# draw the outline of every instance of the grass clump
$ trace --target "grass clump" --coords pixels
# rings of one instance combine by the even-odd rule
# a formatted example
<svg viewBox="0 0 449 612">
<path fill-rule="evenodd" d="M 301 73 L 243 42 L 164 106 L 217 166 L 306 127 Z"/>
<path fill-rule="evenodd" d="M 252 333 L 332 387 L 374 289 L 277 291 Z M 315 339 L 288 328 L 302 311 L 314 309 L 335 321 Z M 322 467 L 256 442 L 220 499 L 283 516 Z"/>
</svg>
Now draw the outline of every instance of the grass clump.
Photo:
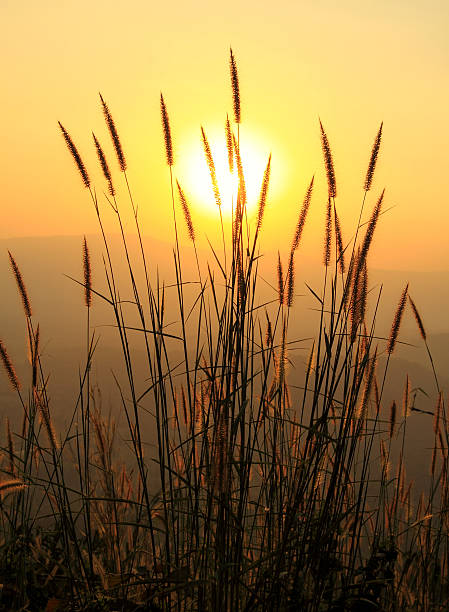
<svg viewBox="0 0 449 612">
<path fill-rule="evenodd" d="M 10 259 L 25 310 L 32 365 L 30 393 L 24 392 L 2 341 L 0 358 L 23 413 L 23 431 L 13 434 L 7 420 L 0 487 L 0 540 L 1 605 L 8 610 L 146 610 L 287 611 L 444 610 L 448 596 L 448 434 L 445 402 L 435 375 L 438 397 L 434 423 L 434 447 L 428 491 L 415 493 L 405 474 L 405 432 L 410 403 L 408 378 L 404 413 L 399 416 L 396 403 L 385 406 L 384 387 L 407 301 L 408 285 L 400 297 L 389 339 L 375 336 L 377 297 L 368 290 L 368 260 L 385 192 L 378 196 L 363 236 L 361 218 L 379 154 L 382 124 L 376 137 L 363 187 L 363 202 L 354 238 L 345 244 L 336 206 L 336 179 L 329 140 L 320 121 L 328 195 L 325 226 L 323 287 L 312 291 L 320 317 L 302 375 L 289 372 L 289 352 L 297 341 L 289 337 L 289 322 L 294 312 L 295 266 L 315 183 L 312 177 L 300 211 L 287 265 L 277 256 L 277 291 L 269 303 L 259 301 L 259 243 L 265 208 L 269 203 L 270 155 L 263 178 L 256 222 L 253 228 L 246 214 L 246 189 L 240 150 L 241 99 L 235 58 L 231 50 L 230 63 L 235 133 L 228 117 L 226 128 L 229 168 L 237 168 L 239 180 L 230 236 L 226 238 L 213 160 L 204 130 L 202 138 L 221 224 L 224 254 L 214 250 L 209 265 L 197 258 L 194 223 L 184 192 L 176 181 L 180 204 L 195 253 L 198 273 L 193 297 L 184 279 L 173 189 L 173 146 L 166 106 L 161 94 L 161 113 L 172 200 L 176 247 L 174 251 L 176 324 L 167 332 L 165 285 L 151 279 L 137 213 L 126 173 L 127 166 L 114 120 L 101 95 L 101 104 L 127 189 L 141 247 L 138 261 L 131 260 L 118 197 L 100 142 L 94 142 L 119 228 L 131 291 L 132 316 L 125 313 L 97 198 L 83 162 L 69 134 L 59 126 L 96 211 L 103 240 L 106 293 L 94 288 L 88 245 L 84 238 L 81 251 L 86 322 L 86 355 L 72 418 L 65 433 L 55 431 L 44 369 L 39 352 L 39 327 L 35 326 L 24 281 L 12 254 Z M 123 463 L 117 460 L 115 419 L 105 415 L 91 373 L 97 339 L 89 324 L 93 299 L 105 301 L 114 317 L 126 384 L 115 380 L 128 433 L 129 457 Z M 139 380 L 135 371 L 130 330 L 138 332 L 145 359 L 146 376 Z M 413 300 L 408 299 L 430 357 L 423 321 Z M 400 432 L 404 433 L 398 462 L 393 457 L 393 446 Z M 149 435 L 156 439 L 155 450 L 146 451 Z"/>
</svg>

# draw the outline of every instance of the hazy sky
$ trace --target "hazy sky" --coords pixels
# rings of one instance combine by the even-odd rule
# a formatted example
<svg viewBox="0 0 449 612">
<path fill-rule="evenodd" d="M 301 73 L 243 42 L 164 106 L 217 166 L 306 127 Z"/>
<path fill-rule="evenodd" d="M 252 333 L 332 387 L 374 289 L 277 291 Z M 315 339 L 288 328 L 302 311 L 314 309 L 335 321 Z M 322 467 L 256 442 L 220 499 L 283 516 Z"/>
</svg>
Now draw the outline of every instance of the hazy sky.
<svg viewBox="0 0 449 612">
<path fill-rule="evenodd" d="M 118 186 L 123 184 L 100 110 L 97 91 L 101 91 L 113 113 L 128 161 L 130 182 L 140 210 L 143 232 L 171 240 L 170 186 L 160 126 L 159 95 L 164 92 L 172 126 L 176 159 L 175 172 L 191 201 L 193 218 L 199 232 L 215 238 L 219 222 L 201 156 L 200 125 L 204 126 L 217 157 L 224 146 L 223 127 L 227 112 L 232 113 L 228 63 L 229 45 L 234 48 L 240 76 L 243 119 L 240 132 L 243 152 L 248 155 L 249 192 L 257 193 L 267 155 L 272 152 L 273 181 L 263 237 L 268 248 L 288 248 L 299 205 L 311 176 L 316 173 L 316 188 L 303 248 L 321 248 L 326 184 L 320 147 L 318 116 L 323 120 L 333 150 L 338 187 L 338 203 L 345 239 L 350 237 L 361 201 L 363 180 L 374 136 L 382 119 L 385 127 L 380 159 L 367 211 L 385 185 L 385 207 L 395 206 L 382 220 L 373 254 L 376 265 L 405 268 L 449 268 L 448 226 L 449 222 L 449 36 L 449 4 L 445 1 L 376 0 L 306 1 L 153 2 L 133 0 L 23 1 L 2 0 L 0 5 L 3 93 L 1 97 L 1 188 L 3 212 L 0 237 L 97 232 L 94 212 L 56 126 L 60 119 L 75 140 L 100 195 L 105 188 L 92 145 L 91 130 L 95 131 L 105 148 Z M 129 207 L 123 190 L 122 207 Z"/>
</svg>

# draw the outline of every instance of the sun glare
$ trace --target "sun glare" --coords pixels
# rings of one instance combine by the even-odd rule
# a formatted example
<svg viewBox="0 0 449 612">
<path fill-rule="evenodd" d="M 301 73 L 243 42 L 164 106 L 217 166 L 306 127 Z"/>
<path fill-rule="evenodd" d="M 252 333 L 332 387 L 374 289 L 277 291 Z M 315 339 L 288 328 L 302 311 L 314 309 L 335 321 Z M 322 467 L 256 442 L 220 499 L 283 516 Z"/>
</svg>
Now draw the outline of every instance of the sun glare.
<svg viewBox="0 0 449 612">
<path fill-rule="evenodd" d="M 184 160 L 179 164 L 179 168 L 183 186 L 190 195 L 190 203 L 194 209 L 203 213 L 213 215 L 217 214 L 217 206 L 214 196 L 209 169 L 205 157 L 201 139 L 198 137 L 198 142 L 192 143 L 184 148 Z M 207 135 L 215 167 L 221 202 L 223 215 L 230 217 L 235 206 L 238 188 L 238 178 L 235 160 L 232 174 L 230 171 L 225 136 L 212 133 Z M 245 134 L 240 144 L 242 164 L 244 173 L 247 196 L 247 208 L 249 215 L 256 209 L 258 201 L 265 168 L 268 160 L 269 151 Z"/>
</svg>

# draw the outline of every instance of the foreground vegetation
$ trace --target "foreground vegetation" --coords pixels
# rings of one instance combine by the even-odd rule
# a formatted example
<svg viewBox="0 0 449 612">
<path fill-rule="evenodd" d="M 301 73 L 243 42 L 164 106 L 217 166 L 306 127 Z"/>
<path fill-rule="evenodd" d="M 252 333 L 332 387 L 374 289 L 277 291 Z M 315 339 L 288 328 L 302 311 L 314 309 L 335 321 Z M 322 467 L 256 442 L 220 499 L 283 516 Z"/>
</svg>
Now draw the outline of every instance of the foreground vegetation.
<svg viewBox="0 0 449 612">
<path fill-rule="evenodd" d="M 128 267 L 133 313 L 120 294 L 97 196 L 75 144 L 61 123 L 61 131 L 95 209 L 103 238 L 106 293 L 93 288 L 88 245 L 83 241 L 83 262 L 87 352 L 72 420 L 65 433 L 55 431 L 40 344 L 40 333 L 20 270 L 11 253 L 10 260 L 25 312 L 30 352 L 29 385 L 19 381 L 4 344 L 0 341 L 0 358 L 23 413 L 22 431 L 13 433 L 7 419 L 0 480 L 0 601 L 3 610 L 274 610 L 341 611 L 448 609 L 448 434 L 446 406 L 435 375 L 434 446 L 427 491 L 416 491 L 405 475 L 406 420 L 412 405 L 409 383 L 400 402 L 385 406 L 384 389 L 407 303 L 415 317 L 433 368 L 424 325 L 406 286 L 398 302 L 389 338 L 379 340 L 374 333 L 379 296 L 368 290 L 368 257 L 385 197 L 382 191 L 365 221 L 382 134 L 382 125 L 375 139 L 363 188 L 363 200 L 355 236 L 345 243 L 337 214 L 337 191 L 331 151 L 324 127 L 320 126 L 328 189 L 323 257 L 323 285 L 320 291 L 311 288 L 320 317 L 303 373 L 289 373 L 289 351 L 296 341 L 289 336 L 289 318 L 295 314 L 295 263 L 313 192 L 313 178 L 306 192 L 286 262 L 278 261 L 276 298 L 266 304 L 259 299 L 259 241 L 269 188 L 270 158 L 264 174 L 256 222 L 252 227 L 246 213 L 246 189 L 239 149 L 240 97 L 236 64 L 232 52 L 230 64 L 235 126 L 226 121 L 229 164 L 239 178 L 230 237 L 226 236 L 212 154 L 204 129 L 202 137 L 224 242 L 213 247 L 209 264 L 198 259 L 195 296 L 184 280 L 178 229 L 185 222 L 196 255 L 196 236 L 188 202 L 173 175 L 173 147 L 166 105 L 161 95 L 162 122 L 173 204 L 175 290 L 178 322 L 167 328 L 165 285 L 150 279 L 150 265 L 141 240 L 138 213 L 128 184 L 126 160 L 111 113 L 102 97 L 101 104 L 127 190 L 141 247 L 139 260 L 132 262 L 113 179 L 99 141 L 94 142 L 109 192 L 107 199 L 115 214 Z M 114 317 L 127 385 L 115 379 L 128 429 L 126 462 L 117 461 L 112 417 L 104 415 L 91 373 L 97 339 L 89 321 L 92 299 L 105 301 Z M 146 358 L 146 380 L 136 379 L 132 338 L 137 333 Z M 398 460 L 392 461 L 392 446 L 400 439 Z M 148 448 L 149 435 L 156 438 L 155 452 Z"/>
</svg>

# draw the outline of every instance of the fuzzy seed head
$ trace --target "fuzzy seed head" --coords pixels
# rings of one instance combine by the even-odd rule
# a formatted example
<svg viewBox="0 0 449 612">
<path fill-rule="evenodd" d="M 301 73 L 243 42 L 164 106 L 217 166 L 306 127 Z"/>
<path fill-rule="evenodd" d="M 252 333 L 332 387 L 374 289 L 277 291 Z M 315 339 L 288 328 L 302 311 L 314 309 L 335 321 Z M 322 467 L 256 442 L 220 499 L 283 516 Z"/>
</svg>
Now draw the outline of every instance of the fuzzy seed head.
<svg viewBox="0 0 449 612">
<path fill-rule="evenodd" d="M 169 119 L 164 99 L 161 92 L 160 101 L 161 115 L 163 131 L 165 144 L 166 156 L 168 166 L 172 167 L 174 163 L 173 150 L 172 139 L 171 135 Z"/>
<path fill-rule="evenodd" d="M 20 391 L 20 383 L 17 377 L 14 367 L 4 346 L 2 341 L 0 339 L 0 359 L 2 360 L 4 368 L 11 385 L 15 391 Z"/>
<path fill-rule="evenodd" d="M 239 184 L 239 190 L 242 208 L 244 210 L 246 203 L 246 189 L 243 168 L 242 162 L 241 158 L 239 145 L 233 133 L 233 145 L 235 153 L 236 158 L 236 162 L 238 174 Z"/>
<path fill-rule="evenodd" d="M 113 144 L 116 154 L 119 165 L 120 170 L 125 173 L 127 165 L 117 130 L 112 116 L 108 107 L 100 93 L 100 98 L 103 112 L 106 122 Z"/>
<path fill-rule="evenodd" d="M 380 147 L 382 133 L 383 121 L 380 126 L 379 130 L 377 134 L 372 148 L 371 155 L 365 179 L 364 185 L 364 189 L 366 192 L 370 190 L 372 183 L 373 178 L 377 160 Z"/>
<path fill-rule="evenodd" d="M 92 275 L 91 270 L 90 255 L 86 239 L 84 235 L 83 246 L 83 263 L 84 285 L 84 291 L 85 303 L 88 308 L 90 308 L 92 301 Z"/>
<path fill-rule="evenodd" d="M 103 174 L 107 182 L 110 195 L 114 198 L 115 190 L 112 182 L 112 178 L 110 170 L 103 150 L 98 140 L 92 131 L 92 134 L 98 157 Z"/>
<path fill-rule="evenodd" d="M 20 271 L 10 251 L 8 252 L 10 263 L 17 285 L 22 302 L 26 317 L 29 318 L 32 316 L 31 306 L 27 291 Z"/>
<path fill-rule="evenodd" d="M 299 216 L 292 244 L 292 250 L 297 250 L 299 245 L 305 223 L 310 204 L 313 189 L 314 181 L 314 176 L 312 178 L 305 195 L 302 206 Z"/>
<path fill-rule="evenodd" d="M 10 479 L 0 483 L 0 494 L 3 496 L 9 493 L 14 493 L 24 489 L 27 485 L 21 480 L 17 479 Z"/>
<path fill-rule="evenodd" d="M 229 117 L 227 116 L 225 127 L 226 135 L 226 141 L 228 157 L 228 164 L 230 173 L 232 174 L 234 170 L 234 160 L 233 145 L 232 134 L 230 124 Z"/>
<path fill-rule="evenodd" d="M 331 202 L 330 197 L 328 197 L 326 209 L 325 232 L 324 246 L 323 255 L 323 262 L 326 267 L 329 266 L 331 255 Z"/>
<path fill-rule="evenodd" d="M 387 346 L 387 353 L 391 355 L 393 352 L 396 344 L 402 318 L 406 302 L 408 290 L 408 283 L 403 291 L 399 301 L 398 305 L 393 322 Z"/>
<path fill-rule="evenodd" d="M 206 160 L 209 170 L 212 188 L 215 200 L 217 205 L 221 207 L 221 201 L 216 174 L 215 166 L 210 147 L 205 132 L 202 126 L 201 131 L 202 137 L 205 156 Z"/>
<path fill-rule="evenodd" d="M 260 195 L 259 200 L 258 212 L 257 219 L 257 230 L 255 231 L 260 231 L 262 224 L 268 190 L 270 176 L 271 160 L 271 155 L 270 153 L 266 168 L 264 174 Z"/>
<path fill-rule="evenodd" d="M 87 171 L 79 153 L 77 149 L 70 136 L 61 123 L 62 122 L 58 122 L 61 131 L 65 141 L 68 149 L 72 156 L 79 172 L 84 185 L 86 188 L 90 188 L 90 180 Z"/>
<path fill-rule="evenodd" d="M 279 252 L 278 253 L 277 275 L 278 281 L 278 297 L 279 303 L 280 305 L 284 304 L 284 284 L 283 271 L 282 264 Z"/>
<path fill-rule="evenodd" d="M 184 194 L 178 181 L 176 181 L 177 185 L 180 202 L 182 207 L 186 224 L 190 239 L 195 243 L 195 233 L 193 223 L 191 217 L 189 206 Z"/>
<path fill-rule="evenodd" d="M 427 337 L 426 333 L 421 316 L 420 315 L 414 302 L 410 295 L 408 295 L 409 302 L 415 319 L 421 336 L 424 341 L 425 343 L 427 338 Z"/>
<path fill-rule="evenodd" d="M 328 184 L 328 194 L 329 198 L 335 198 L 337 194 L 336 182 L 333 161 L 332 154 L 328 139 L 323 127 L 322 123 L 320 120 L 321 140 L 325 166 Z"/>
<path fill-rule="evenodd" d="M 236 123 L 239 124 L 241 121 L 241 110 L 240 99 L 239 82 L 236 61 L 231 47 L 230 52 L 230 70 L 232 93 L 233 100 L 234 118 Z"/>
<path fill-rule="evenodd" d="M 287 289 L 286 304 L 289 308 L 293 305 L 294 297 L 294 282 L 295 278 L 294 263 L 294 251 L 292 251 L 290 256 L 287 274 Z"/>
</svg>

